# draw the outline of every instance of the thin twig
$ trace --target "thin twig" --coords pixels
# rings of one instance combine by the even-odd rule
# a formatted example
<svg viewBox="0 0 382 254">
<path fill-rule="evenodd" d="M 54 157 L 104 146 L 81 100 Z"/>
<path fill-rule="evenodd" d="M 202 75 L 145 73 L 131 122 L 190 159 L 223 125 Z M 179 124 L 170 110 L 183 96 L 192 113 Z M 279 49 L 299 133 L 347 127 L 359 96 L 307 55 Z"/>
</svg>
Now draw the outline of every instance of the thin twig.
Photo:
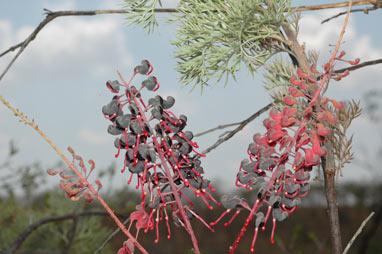
<svg viewBox="0 0 382 254">
<path fill-rule="evenodd" d="M 355 240 L 362 231 L 362 230 L 365 226 L 367 223 L 375 213 L 373 212 L 371 212 L 369 216 L 362 222 L 360 226 L 351 239 L 347 245 L 344 251 L 343 250 L 343 254 L 345 254 L 347 253 L 354 242 Z"/>
<path fill-rule="evenodd" d="M 262 108 L 258 111 L 252 115 L 248 118 L 242 121 L 238 127 L 233 130 L 227 135 L 223 138 L 218 139 L 218 141 L 209 147 L 205 149 L 202 153 L 203 154 L 205 154 L 216 148 L 223 143 L 231 138 L 237 133 L 242 130 L 245 126 L 258 117 L 263 113 L 267 111 L 272 105 L 272 103 L 269 103 L 269 104 Z"/>
<path fill-rule="evenodd" d="M 119 219 L 114 212 L 105 201 L 99 194 L 97 190 L 88 181 L 82 174 L 69 160 L 63 153 L 44 132 L 35 124 L 34 120 L 30 121 L 25 115 L 18 110 L 11 106 L 9 102 L 8 102 L 0 95 L 0 101 L 8 108 L 18 117 L 19 117 L 21 121 L 30 126 L 48 143 L 65 162 L 73 171 L 82 182 L 86 184 L 87 188 L 95 197 L 109 214 L 116 224 L 118 225 L 128 238 L 132 239 L 132 240 L 135 245 L 143 254 L 149 254 L 144 248 L 126 228 Z"/>
<path fill-rule="evenodd" d="M 20 234 L 18 236 L 13 242 L 9 248 L 12 252 L 13 253 L 17 251 L 29 235 L 38 228 L 43 225 L 49 223 L 61 221 L 70 219 L 74 219 L 79 217 L 92 216 L 96 215 L 97 216 L 107 216 L 110 214 L 104 211 L 86 211 L 75 214 L 71 214 L 59 216 L 56 216 L 44 218 L 32 224 Z M 122 218 L 128 216 L 118 214 L 118 216 Z"/>
<path fill-rule="evenodd" d="M 377 10 L 379 8 L 375 7 L 371 7 L 369 8 L 355 9 L 351 10 L 352 14 L 354 12 L 365 12 L 363 13 L 368 14 L 369 11 Z M 341 12 L 337 14 L 322 21 L 321 24 L 323 24 L 331 20 L 346 14 L 347 12 L 345 11 L 343 12 Z"/>
<path fill-rule="evenodd" d="M 202 132 L 195 135 L 193 136 L 195 137 L 199 137 L 206 134 L 213 132 L 217 130 L 223 129 L 234 126 L 238 125 L 242 123 L 242 121 L 240 122 L 233 123 L 222 125 L 218 125 L 218 126 Z"/>
<path fill-rule="evenodd" d="M 336 70 L 333 72 L 338 73 L 342 73 L 346 71 L 351 71 L 364 67 L 372 65 L 381 64 L 382 64 L 382 59 L 377 59 L 375 60 L 367 61 L 357 65 L 347 67 L 342 69 Z"/>
<path fill-rule="evenodd" d="M 74 240 L 77 229 L 78 223 L 78 216 L 74 216 L 72 224 L 71 231 L 69 233 L 68 241 L 63 252 L 64 254 L 68 254 L 72 245 L 72 244 Z"/>
<path fill-rule="evenodd" d="M 6 74 L 31 41 L 33 41 L 41 30 L 51 21 L 58 17 L 69 16 L 90 16 L 108 14 L 124 14 L 128 12 L 128 10 L 119 9 L 115 10 L 98 10 L 76 11 L 60 11 L 54 12 L 44 9 L 46 16 L 44 19 L 24 41 L 17 44 L 11 47 L 0 54 L 0 58 L 8 53 L 19 49 L 17 53 L 11 60 L 3 71 L 0 76 L 0 82 Z M 294 9 L 298 11 L 319 10 L 331 8 L 338 8 L 347 6 L 348 5 L 347 1 L 342 3 L 328 4 L 323 5 L 291 7 L 291 9 Z M 377 0 L 365 0 L 361 1 L 354 1 L 353 5 L 364 5 L 371 4 L 375 6 L 377 5 Z M 154 12 L 159 13 L 174 13 L 178 12 L 177 9 L 169 8 L 159 8 L 154 10 Z"/>
<path fill-rule="evenodd" d="M 101 253 L 99 252 L 103 250 L 101 249 L 104 249 L 107 244 L 113 239 L 115 235 L 121 231 L 119 227 L 117 227 L 105 240 L 100 247 L 99 247 L 95 250 L 94 254 L 96 254 Z M 130 220 L 130 218 L 127 218 L 123 223 L 125 226 Z"/>
<path fill-rule="evenodd" d="M 313 6 L 300 6 L 296 9 L 299 11 L 318 10 L 328 9 L 337 8 L 348 7 L 349 5 L 349 1 L 345 1 L 345 2 L 329 4 L 325 4 Z M 374 6 L 378 4 L 378 0 L 362 0 L 358 1 L 353 1 L 352 6 L 367 5 L 369 4 Z"/>
<path fill-rule="evenodd" d="M 11 47 L 2 53 L 1 52 L 0 57 L 1 57 L 14 50 L 19 49 L 19 50 L 6 67 L 0 76 L 0 82 L 9 70 L 17 59 L 29 44 L 29 43 L 35 39 L 37 35 L 47 24 L 53 20 L 58 17 L 69 16 L 89 16 L 107 14 L 123 14 L 128 12 L 122 9 L 116 10 L 99 10 L 77 11 L 60 11 L 54 12 L 44 9 L 46 16 L 44 19 L 34 30 L 24 41 L 17 44 Z M 155 9 L 155 12 L 160 13 L 171 13 L 177 11 L 174 9 L 166 9 Z"/>
<path fill-rule="evenodd" d="M 376 213 L 374 217 L 373 218 L 371 226 L 364 232 L 360 240 L 361 242 L 358 249 L 358 253 L 360 254 L 367 253 L 367 250 L 369 246 L 369 244 L 371 240 L 376 233 L 382 221 L 382 203 L 380 202 L 382 193 L 381 191 L 382 189 L 379 189 L 376 199 L 376 205 L 374 209 L 376 209 Z"/>
</svg>

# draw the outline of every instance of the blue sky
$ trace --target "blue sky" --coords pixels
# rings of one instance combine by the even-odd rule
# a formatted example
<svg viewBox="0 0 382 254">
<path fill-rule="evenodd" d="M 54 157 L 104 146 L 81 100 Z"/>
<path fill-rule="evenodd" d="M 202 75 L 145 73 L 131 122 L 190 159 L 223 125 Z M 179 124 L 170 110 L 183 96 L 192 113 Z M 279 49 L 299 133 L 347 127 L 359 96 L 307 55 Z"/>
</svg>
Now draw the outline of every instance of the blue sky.
<svg viewBox="0 0 382 254">
<path fill-rule="evenodd" d="M 69 145 L 85 158 L 92 158 L 99 168 L 109 165 L 114 159 L 113 137 L 106 133 L 108 123 L 101 114 L 101 106 L 109 102 L 111 96 L 105 86 L 107 80 L 117 79 L 117 69 L 126 77 L 130 77 L 133 67 L 143 59 L 149 59 L 155 67 L 154 74 L 162 85 L 158 92 L 162 96 L 173 95 L 176 99 L 174 113 L 188 115 L 189 122 L 187 129 L 197 133 L 219 125 L 243 120 L 268 103 L 270 99 L 262 85 L 261 71 L 254 79 L 244 71 L 240 75 L 237 83 L 231 82 L 224 88 L 222 84 L 205 90 L 202 95 L 198 90 L 192 91 L 180 84 L 174 68 L 176 61 L 170 41 L 174 37 L 176 26 L 164 24 L 165 15 L 160 14 L 160 29 L 152 35 L 146 35 L 140 28 L 128 27 L 122 15 L 104 15 L 88 17 L 62 17 L 51 22 L 28 47 L 5 77 L 0 83 L 0 94 L 21 110 L 30 118 L 34 118 L 42 130 L 64 151 Z M 120 1 L 105 0 L 101 1 L 80 0 L 53 1 L 49 0 L 23 1 L 0 0 L 0 52 L 25 39 L 44 17 L 43 7 L 51 10 L 92 9 L 120 9 Z M 9 140 L 14 140 L 20 151 L 15 160 L 15 165 L 23 165 L 40 160 L 44 166 L 49 167 L 60 159 L 55 153 L 32 129 L 22 124 L 4 107 L 0 106 L 0 161 L 6 156 Z M 246 158 L 246 149 L 255 132 L 263 133 L 264 129 L 261 125 L 264 115 L 230 140 L 211 152 L 203 162 L 207 178 L 217 180 L 229 189 L 234 186 L 234 178 L 241 160 Z M 366 15 L 358 13 L 351 16 L 343 47 L 351 58 L 359 57 L 364 61 L 382 58 L 382 35 L 375 32 L 375 25 L 382 22 L 380 10 Z M 335 43 L 343 22 L 343 17 L 321 26 L 320 21 L 334 14 L 338 10 L 328 10 L 319 12 L 303 12 L 299 40 L 306 43 L 307 49 L 319 49 L 321 64 L 329 55 L 329 44 Z M 364 93 L 373 88 L 381 89 L 382 65 L 356 71 L 340 83 L 332 83 L 328 95 L 338 100 L 353 98 L 360 99 Z M 381 145 L 381 134 L 377 126 L 363 116 L 355 121 L 349 133 L 355 133 L 353 146 L 357 161 L 373 160 L 374 151 Z M 362 168 L 353 164 L 345 167 L 344 176 L 340 181 L 353 180 L 371 180 L 382 173 Z M 202 150 L 216 141 L 219 131 L 197 139 Z M 4 69 L 11 55 L 0 59 L 0 70 Z M 294 5 L 318 3 L 316 1 L 295 1 Z M 168 0 L 164 5 L 173 6 L 177 2 Z M 128 176 L 123 174 L 119 180 L 125 182 Z M 147 99 L 153 96 L 147 92 L 143 94 Z M 122 163 L 121 158 L 117 160 L 119 168 Z"/>
</svg>

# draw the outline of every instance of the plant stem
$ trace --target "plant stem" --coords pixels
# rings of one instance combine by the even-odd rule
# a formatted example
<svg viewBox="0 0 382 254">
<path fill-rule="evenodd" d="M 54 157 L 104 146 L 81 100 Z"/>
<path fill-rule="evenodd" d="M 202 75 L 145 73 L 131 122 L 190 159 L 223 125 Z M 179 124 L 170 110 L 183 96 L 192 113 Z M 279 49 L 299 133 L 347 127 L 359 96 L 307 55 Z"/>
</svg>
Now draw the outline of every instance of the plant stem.
<svg viewBox="0 0 382 254">
<path fill-rule="evenodd" d="M 322 162 L 324 174 L 325 189 L 325 193 L 328 206 L 328 213 L 330 229 L 331 233 L 332 253 L 335 254 L 341 254 L 343 249 L 342 244 L 341 234 L 340 227 L 338 212 L 338 207 L 336 195 L 335 182 L 335 171 L 326 168 L 326 162 L 323 158 Z"/>
<path fill-rule="evenodd" d="M 169 167 L 163 151 L 155 135 L 152 135 L 152 139 L 156 148 L 157 148 L 159 157 L 162 163 L 161 163 L 164 168 L 166 177 L 167 179 L 175 199 L 178 208 L 186 227 L 185 227 L 190 236 L 191 240 L 193 244 L 195 254 L 201 254 L 198 246 L 198 242 L 186 213 L 179 194 L 179 191 L 175 184 Z M 135 95 L 132 95 L 132 99 L 133 99 L 139 111 L 144 122 L 145 122 L 150 126 L 145 114 L 141 107 L 141 105 L 137 99 Z M 121 79 L 127 88 L 129 88 L 129 86 L 121 75 L 119 74 Z M 155 132 L 149 126 L 151 133 Z"/>
<path fill-rule="evenodd" d="M 149 254 L 143 247 L 135 238 L 126 228 L 124 224 L 120 221 L 113 211 L 102 198 L 99 194 L 81 173 L 77 169 L 61 151 L 53 142 L 34 122 L 29 120 L 26 116 L 17 109 L 13 107 L 0 95 L 0 101 L 14 113 L 18 117 L 26 124 L 30 126 L 48 143 L 65 162 L 81 180 L 85 183 L 89 190 L 97 199 L 115 222 L 118 225 L 128 238 L 132 239 L 135 245 L 143 254 Z"/>
</svg>

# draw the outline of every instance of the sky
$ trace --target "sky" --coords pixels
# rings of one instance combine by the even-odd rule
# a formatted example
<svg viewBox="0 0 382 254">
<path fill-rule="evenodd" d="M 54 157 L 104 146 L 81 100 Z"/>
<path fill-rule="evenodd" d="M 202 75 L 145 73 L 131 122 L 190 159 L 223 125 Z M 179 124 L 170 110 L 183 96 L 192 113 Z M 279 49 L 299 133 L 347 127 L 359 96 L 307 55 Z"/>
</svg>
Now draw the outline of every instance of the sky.
<svg viewBox="0 0 382 254">
<path fill-rule="evenodd" d="M 231 81 L 226 87 L 222 84 L 205 89 L 202 95 L 198 89 L 191 92 L 189 87 L 184 87 L 179 81 L 175 70 L 176 60 L 173 56 L 174 48 L 170 43 L 176 32 L 176 25 L 167 25 L 165 14 L 158 14 L 160 26 L 154 34 L 146 35 L 142 29 L 127 25 L 123 15 L 103 15 L 87 17 L 60 17 L 48 24 L 28 47 L 0 83 L 0 94 L 37 124 L 63 152 L 69 146 L 85 158 L 95 160 L 97 168 L 104 168 L 115 160 L 114 137 L 106 133 L 108 124 L 101 112 L 101 108 L 110 101 L 111 95 L 106 88 L 105 81 L 118 79 L 117 70 L 129 79 L 134 67 L 146 58 L 154 65 L 154 74 L 162 85 L 158 92 L 163 98 L 170 94 L 177 99 L 172 111 L 177 114 L 185 114 L 188 118 L 188 125 L 186 129 L 198 133 L 218 125 L 241 121 L 272 101 L 263 87 L 262 69 L 254 78 L 245 71 L 239 74 L 238 82 Z M 0 52 L 25 39 L 44 17 L 43 8 L 54 11 L 68 10 L 119 9 L 122 1 L 107 0 L 99 1 L 49 0 L 21 1 L 0 0 Z M 18 121 L 9 110 L 0 105 L 0 161 L 4 160 L 8 152 L 8 143 L 12 139 L 20 150 L 13 162 L 15 166 L 40 161 L 47 169 L 61 159 L 34 130 Z M 202 161 L 206 177 L 224 185 L 229 190 L 234 187 L 234 180 L 241 160 L 247 158 L 246 150 L 255 132 L 265 133 L 261 123 L 267 114 L 263 114 L 233 138 L 208 154 Z M 361 167 L 363 162 L 376 160 L 375 153 L 382 145 L 381 127 L 363 115 L 354 121 L 348 133 L 354 133 L 353 145 L 356 163 L 346 166 L 339 181 L 370 181 L 382 175 L 381 171 Z M 382 33 L 375 33 L 375 25 L 382 22 L 381 10 L 366 15 L 362 13 L 352 14 L 345 36 L 343 47 L 349 59 L 358 57 L 365 61 L 382 58 Z M 307 49 L 319 49 L 321 65 L 330 56 L 331 44 L 335 44 L 343 23 L 344 15 L 321 26 L 321 20 L 336 14 L 339 10 L 326 10 L 318 12 L 303 12 L 300 24 L 299 41 L 305 43 Z M 327 95 L 338 100 L 357 99 L 364 105 L 363 95 L 372 89 L 382 89 L 382 64 L 352 72 L 350 76 L 339 83 L 332 83 Z M 213 144 L 224 130 L 197 138 L 200 151 Z M 0 72 L 4 69 L 13 54 L 0 58 Z M 318 3 L 310 1 L 294 1 L 294 6 Z M 163 1 L 165 6 L 175 7 L 177 0 Z M 119 177 L 120 184 L 125 184 L 129 176 L 125 174 Z M 122 167 L 122 157 L 116 160 L 118 167 Z M 147 92 L 142 95 L 147 99 L 154 96 Z"/>
</svg>

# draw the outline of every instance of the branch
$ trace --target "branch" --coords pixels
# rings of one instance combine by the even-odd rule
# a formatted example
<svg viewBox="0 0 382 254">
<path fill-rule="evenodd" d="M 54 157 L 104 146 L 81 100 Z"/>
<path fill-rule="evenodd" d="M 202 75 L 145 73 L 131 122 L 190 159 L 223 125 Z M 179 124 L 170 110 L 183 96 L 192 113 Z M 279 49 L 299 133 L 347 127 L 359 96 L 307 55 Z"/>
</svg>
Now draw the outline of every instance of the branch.
<svg viewBox="0 0 382 254">
<path fill-rule="evenodd" d="M 17 59 L 29 44 L 30 42 L 34 40 L 40 31 L 49 23 L 53 20 L 58 17 L 69 16 L 90 16 L 106 14 L 123 14 L 128 12 L 122 9 L 116 10 L 99 10 L 77 11 L 61 11 L 53 12 L 49 10 L 44 9 L 46 16 L 45 18 L 34 30 L 24 41 L 17 44 L 11 47 L 2 53 L 1 52 L 0 57 L 1 57 L 14 50 L 19 49 L 19 50 L 6 67 L 0 76 L 0 82 L 5 75 L 12 66 Z M 174 9 L 166 9 L 155 9 L 155 12 L 162 13 L 167 13 L 178 12 Z"/>
<path fill-rule="evenodd" d="M 46 16 L 45 18 L 25 40 L 11 47 L 0 54 L 0 58 L 1 57 L 18 49 L 20 50 L 17 53 L 12 59 L 1 74 L 0 77 L 0 82 L 17 59 L 29 44 L 30 42 L 34 40 L 40 31 L 49 23 L 53 20 L 58 17 L 69 16 L 90 16 L 108 14 L 123 14 L 128 12 L 128 10 L 119 9 L 113 10 L 104 10 L 64 11 L 51 12 L 50 10 L 44 9 Z M 333 8 L 338 8 L 347 6 L 348 5 L 347 1 L 342 3 L 329 4 L 310 6 L 306 6 L 292 7 L 290 8 L 298 11 L 319 10 Z M 369 4 L 371 5 L 378 6 L 377 0 L 365 0 L 361 1 L 354 1 L 352 5 L 365 5 Z M 161 8 L 157 9 L 154 9 L 154 12 L 159 13 L 174 13 L 178 12 L 177 9 L 169 8 Z"/>
<path fill-rule="evenodd" d="M 369 7 L 371 8 L 355 9 L 354 9 L 349 12 L 365 12 L 363 13 L 368 14 L 370 10 L 371 11 L 376 10 L 382 7 Z M 343 12 L 341 12 L 333 16 L 322 21 L 321 24 L 323 24 L 331 20 L 346 14 L 347 12 L 345 11 Z"/>
<path fill-rule="evenodd" d="M 362 230 L 365 226 L 367 223 L 375 213 L 373 212 L 371 212 L 369 216 L 363 221 L 358 229 L 349 242 L 346 247 L 343 253 L 341 254 L 346 254 L 349 250 L 355 240 L 362 231 Z"/>
<path fill-rule="evenodd" d="M 321 157 L 322 164 L 322 168 L 324 175 L 325 188 L 325 192 L 328 208 L 328 213 L 330 230 L 330 234 L 332 246 L 332 254 L 338 254 L 342 253 L 343 247 L 342 245 L 340 223 L 338 213 L 338 206 L 336 193 L 335 182 L 335 176 L 336 172 L 333 168 L 329 168 L 331 163 L 329 161 L 329 167 L 327 162 L 326 157 Z M 348 22 L 353 2 L 354 1 L 350 0 L 348 6 L 347 14 L 345 18 L 343 26 L 331 58 L 328 64 L 330 66 L 332 66 L 335 59 L 345 32 Z M 327 79 L 327 73 L 322 79 L 320 88 L 319 87 L 318 92 L 325 82 L 326 77 Z M 316 100 L 317 92 L 312 101 Z M 328 154 L 329 160 L 332 155 Z"/>
<path fill-rule="evenodd" d="M 214 144 L 209 147 L 203 151 L 202 150 L 202 154 L 205 154 L 216 148 L 223 143 L 231 138 L 237 133 L 242 130 L 245 126 L 258 117 L 263 113 L 267 111 L 272 105 L 272 103 L 269 103 L 269 104 L 262 108 L 258 111 L 252 115 L 248 118 L 242 121 L 238 127 L 233 130 L 227 135 L 223 138 L 218 139 L 218 141 Z"/>
<path fill-rule="evenodd" d="M 70 249 L 74 240 L 77 229 L 78 223 L 78 216 L 75 216 L 73 219 L 71 231 L 69 233 L 69 238 L 64 250 L 63 253 L 66 254 L 70 253 Z"/>
<path fill-rule="evenodd" d="M 340 254 L 342 251 L 342 245 L 340 225 L 339 223 L 338 208 L 336 192 L 335 183 L 335 171 L 328 169 L 326 163 L 326 159 L 322 157 L 322 166 L 324 173 L 325 192 L 328 208 L 327 213 L 328 213 L 330 229 L 330 235 L 332 246 L 332 254 Z"/>
<path fill-rule="evenodd" d="M 61 221 L 71 219 L 73 220 L 79 217 L 90 216 L 96 215 L 99 216 L 109 216 L 109 213 L 108 213 L 104 211 L 86 211 L 79 213 L 75 214 L 71 214 L 59 216 L 44 218 L 32 224 L 16 238 L 10 247 L 11 253 L 15 252 L 19 249 L 21 245 L 31 233 L 37 229 L 41 226 L 48 223 Z M 128 216 L 117 214 L 117 216 L 122 217 L 128 217 Z"/>
<path fill-rule="evenodd" d="M 143 247 L 135 238 L 126 228 L 119 219 L 114 212 L 99 194 L 98 192 L 88 181 L 82 174 L 69 160 L 62 152 L 44 132 L 38 127 L 34 121 L 34 119 L 31 121 L 21 112 L 10 105 L 10 103 L 5 100 L 1 95 L 0 97 L 0 101 L 15 114 L 15 116 L 19 117 L 21 121 L 33 128 L 37 132 L 56 152 L 65 162 L 72 170 L 75 174 L 87 188 L 95 197 L 101 204 L 109 214 L 114 221 L 121 229 L 127 237 L 131 239 L 135 245 L 142 253 L 146 254 L 148 253 Z"/>
<path fill-rule="evenodd" d="M 194 137 L 199 137 L 206 134 L 210 133 L 217 130 L 226 128 L 238 125 L 242 123 L 243 121 L 239 122 L 233 123 L 222 125 L 218 125 L 218 126 L 202 132 L 195 135 Z"/>
<path fill-rule="evenodd" d="M 328 9 L 337 8 L 347 7 L 349 6 L 349 2 L 347 1 L 345 2 L 329 4 L 325 4 L 313 6 L 300 6 L 296 8 L 299 11 L 318 10 Z M 358 1 L 353 1 L 352 6 L 366 5 L 370 4 L 371 5 L 377 6 L 378 4 L 378 0 L 360 0 Z"/>
<path fill-rule="evenodd" d="M 382 220 L 382 203 L 380 202 L 382 193 L 380 188 L 377 192 L 379 192 L 379 194 L 376 198 L 376 204 L 375 210 L 376 208 L 376 213 L 374 217 L 373 218 L 371 226 L 366 231 L 362 236 L 360 245 L 358 249 L 358 253 L 360 254 L 367 253 L 368 246 L 370 241 L 372 238 L 376 233 L 380 224 L 381 224 Z M 378 187 L 381 188 L 381 187 L 382 186 Z"/>
<path fill-rule="evenodd" d="M 118 226 L 105 240 L 101 245 L 102 246 L 98 247 L 94 253 L 95 254 L 96 254 L 100 253 L 105 246 L 110 242 L 115 235 L 121 231 L 121 230 Z M 127 218 L 123 223 L 125 226 L 130 220 L 130 218 Z"/>
<path fill-rule="evenodd" d="M 382 59 L 377 59 L 375 60 L 367 61 L 357 65 L 352 66 L 337 70 L 333 71 L 336 73 L 342 73 L 346 71 L 351 71 L 364 67 L 372 65 L 381 64 L 382 64 Z"/>
</svg>

